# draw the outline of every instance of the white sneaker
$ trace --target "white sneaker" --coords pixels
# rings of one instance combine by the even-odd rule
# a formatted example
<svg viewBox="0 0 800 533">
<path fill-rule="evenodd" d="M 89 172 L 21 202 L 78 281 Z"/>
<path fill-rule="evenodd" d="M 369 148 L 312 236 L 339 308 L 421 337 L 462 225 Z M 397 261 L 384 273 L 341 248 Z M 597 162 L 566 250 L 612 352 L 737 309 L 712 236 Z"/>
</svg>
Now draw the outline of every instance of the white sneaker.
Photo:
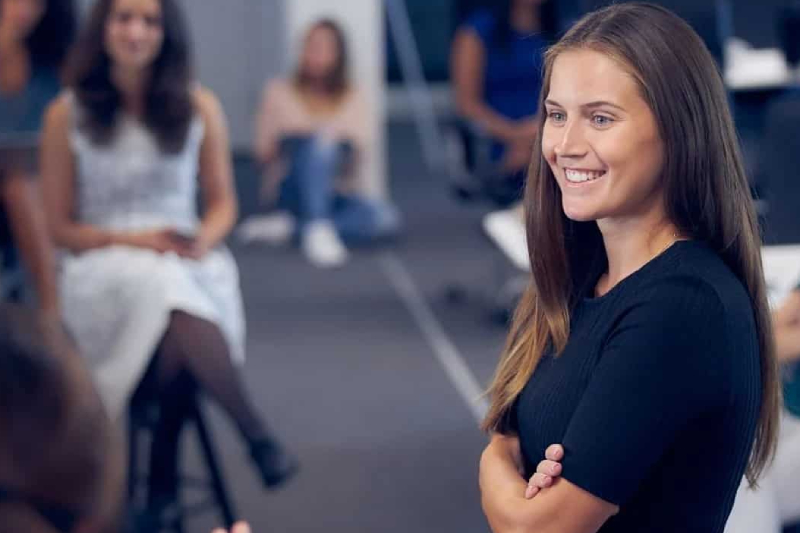
<svg viewBox="0 0 800 533">
<path fill-rule="evenodd" d="M 303 232 L 301 247 L 308 260 L 314 265 L 321 268 L 331 268 L 343 265 L 348 260 L 348 254 L 335 229 L 329 220 L 310 222 Z"/>
<path fill-rule="evenodd" d="M 295 230 L 296 225 L 294 217 L 290 214 L 286 212 L 277 212 L 269 215 L 253 216 L 248 218 L 241 224 L 237 230 L 237 236 L 242 243 L 263 242 L 272 245 L 281 245 L 287 243 L 291 238 Z"/>
</svg>

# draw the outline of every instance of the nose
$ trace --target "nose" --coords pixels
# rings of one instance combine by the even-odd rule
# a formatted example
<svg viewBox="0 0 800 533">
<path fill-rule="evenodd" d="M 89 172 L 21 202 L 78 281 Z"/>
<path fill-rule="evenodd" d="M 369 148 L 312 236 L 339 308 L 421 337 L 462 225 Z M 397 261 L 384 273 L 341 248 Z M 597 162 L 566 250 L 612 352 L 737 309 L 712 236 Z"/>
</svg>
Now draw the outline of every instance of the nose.
<svg viewBox="0 0 800 533">
<path fill-rule="evenodd" d="M 145 35 L 146 29 L 146 23 L 142 18 L 138 17 L 133 17 L 128 23 L 127 28 L 128 32 L 128 38 L 136 40 L 141 39 Z"/>
<path fill-rule="evenodd" d="M 556 144 L 554 149 L 556 156 L 563 158 L 579 158 L 587 154 L 588 150 L 585 137 L 580 123 L 577 121 L 568 120 L 561 130 L 562 135 L 558 143 Z"/>
</svg>

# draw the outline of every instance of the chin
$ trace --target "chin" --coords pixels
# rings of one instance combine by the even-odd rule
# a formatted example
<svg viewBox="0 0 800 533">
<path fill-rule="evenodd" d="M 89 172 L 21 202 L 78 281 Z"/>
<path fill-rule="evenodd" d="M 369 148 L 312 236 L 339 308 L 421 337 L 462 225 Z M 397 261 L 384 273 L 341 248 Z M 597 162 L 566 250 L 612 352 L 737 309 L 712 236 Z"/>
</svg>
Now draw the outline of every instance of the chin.
<svg viewBox="0 0 800 533">
<path fill-rule="evenodd" d="M 587 222 L 595 221 L 599 218 L 593 215 L 588 215 L 580 213 L 574 214 L 569 212 L 565 212 L 566 217 L 571 220 L 575 222 Z"/>
<path fill-rule="evenodd" d="M 137 70 L 149 68 L 155 60 L 155 57 L 149 54 L 133 54 L 127 52 L 112 54 L 113 64 L 126 70 Z"/>
<path fill-rule="evenodd" d="M 566 217 L 575 222 L 585 222 L 594 221 L 599 218 L 594 210 L 586 209 L 582 209 L 575 206 L 562 205 L 563 211 Z"/>
</svg>

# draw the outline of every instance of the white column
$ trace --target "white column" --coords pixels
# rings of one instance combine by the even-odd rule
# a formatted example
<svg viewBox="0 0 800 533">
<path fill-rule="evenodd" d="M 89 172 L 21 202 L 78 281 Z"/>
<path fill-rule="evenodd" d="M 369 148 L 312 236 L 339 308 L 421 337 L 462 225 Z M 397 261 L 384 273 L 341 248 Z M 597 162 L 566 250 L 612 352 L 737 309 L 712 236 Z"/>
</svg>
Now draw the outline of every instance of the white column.
<svg viewBox="0 0 800 533">
<path fill-rule="evenodd" d="M 273 0 L 262 2 L 250 0 L 224 0 L 224 5 L 217 0 L 180 0 L 191 36 L 195 65 L 200 82 L 215 92 L 220 100 L 229 123 L 232 148 L 247 151 L 252 147 L 254 128 L 254 115 L 258 106 L 263 85 L 266 79 L 280 74 L 285 38 L 280 21 L 283 16 L 281 4 Z"/>
<path fill-rule="evenodd" d="M 362 170 L 362 183 L 367 184 L 367 193 L 376 197 L 386 196 L 387 180 L 385 146 L 385 118 L 386 98 L 383 5 L 382 0 L 284 0 L 284 11 L 286 18 L 286 35 L 289 41 L 286 71 L 294 67 L 299 46 L 306 29 L 316 20 L 325 17 L 330 17 L 342 25 L 347 37 L 351 59 L 351 74 L 355 83 L 359 85 L 368 100 L 367 104 L 372 111 L 369 127 L 375 140 Z"/>
</svg>

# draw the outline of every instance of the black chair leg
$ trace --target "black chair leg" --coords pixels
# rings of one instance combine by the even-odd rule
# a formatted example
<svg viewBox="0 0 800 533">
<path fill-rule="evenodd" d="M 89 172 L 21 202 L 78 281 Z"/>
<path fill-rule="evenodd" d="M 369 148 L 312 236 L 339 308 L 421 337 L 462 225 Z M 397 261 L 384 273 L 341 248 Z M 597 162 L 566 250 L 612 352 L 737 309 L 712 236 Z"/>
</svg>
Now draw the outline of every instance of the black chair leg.
<svg viewBox="0 0 800 533">
<path fill-rule="evenodd" d="M 193 415 L 197 430 L 202 450 L 210 478 L 213 492 L 219 507 L 221 516 L 226 527 L 231 527 L 235 521 L 235 514 L 226 489 L 220 465 L 217 460 L 216 450 L 210 437 L 206 425 L 199 403 L 200 399 L 198 398 Z"/>
<path fill-rule="evenodd" d="M 138 484 L 139 466 L 138 455 L 138 444 L 139 444 L 137 423 L 129 415 L 128 420 L 128 501 L 134 501 Z"/>
</svg>

